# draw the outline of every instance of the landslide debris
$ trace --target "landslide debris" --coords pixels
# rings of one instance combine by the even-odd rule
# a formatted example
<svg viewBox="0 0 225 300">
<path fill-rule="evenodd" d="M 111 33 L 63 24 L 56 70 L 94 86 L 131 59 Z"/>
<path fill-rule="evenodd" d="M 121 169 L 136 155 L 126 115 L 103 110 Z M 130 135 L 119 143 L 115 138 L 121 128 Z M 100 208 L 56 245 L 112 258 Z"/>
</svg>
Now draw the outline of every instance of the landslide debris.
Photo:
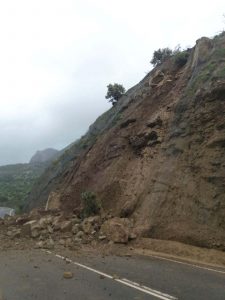
<svg viewBox="0 0 225 300">
<path fill-rule="evenodd" d="M 112 242 L 124 244 L 128 243 L 128 241 L 136 238 L 133 232 L 133 225 L 131 221 L 125 218 L 115 218 L 110 215 L 101 216 L 97 215 L 82 219 L 74 214 L 70 215 L 58 210 L 50 211 L 40 210 L 34 210 L 29 214 L 18 216 L 8 216 L 3 219 L 0 219 L 0 250 L 4 250 L 9 248 L 16 249 L 25 249 L 29 248 L 44 249 L 67 248 L 72 250 L 77 249 L 84 244 L 88 244 L 93 245 L 97 243 L 101 243 L 106 244 L 111 241 Z"/>
</svg>

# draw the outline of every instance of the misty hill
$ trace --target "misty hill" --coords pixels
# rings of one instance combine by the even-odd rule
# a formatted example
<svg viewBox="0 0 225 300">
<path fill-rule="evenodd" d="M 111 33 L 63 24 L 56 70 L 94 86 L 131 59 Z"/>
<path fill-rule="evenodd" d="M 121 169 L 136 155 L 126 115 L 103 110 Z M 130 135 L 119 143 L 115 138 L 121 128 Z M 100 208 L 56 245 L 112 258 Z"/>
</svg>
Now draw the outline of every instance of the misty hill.
<svg viewBox="0 0 225 300">
<path fill-rule="evenodd" d="M 59 153 L 59 151 L 55 149 L 49 148 L 41 151 L 37 151 L 32 157 L 29 162 L 30 164 L 41 163 L 47 162 L 55 159 Z"/>
<path fill-rule="evenodd" d="M 137 236 L 175 240 L 197 245 L 225 249 L 224 233 L 225 229 L 225 117 L 225 34 L 223 33 L 212 39 L 202 38 L 197 41 L 195 47 L 189 50 L 186 64 L 177 64 L 174 57 L 169 58 L 166 62 L 153 69 L 142 81 L 127 92 L 116 105 L 97 119 L 84 136 L 65 151 L 43 174 L 35 184 L 28 198 L 29 204 L 27 208 L 44 206 L 49 198 L 49 207 L 56 205 L 66 211 L 81 210 L 81 193 L 86 190 L 95 193 L 105 212 L 110 212 L 116 216 L 127 217 L 133 220 Z"/>
<path fill-rule="evenodd" d="M 6 206 L 14 208 L 18 211 L 22 210 L 24 206 L 26 201 L 27 195 L 30 191 L 34 183 L 37 179 L 57 156 L 59 151 L 52 149 L 47 149 L 42 151 L 37 151 L 35 155 L 31 157 L 30 163 L 26 164 L 16 164 L 12 165 L 0 166 L 0 206 Z"/>
</svg>

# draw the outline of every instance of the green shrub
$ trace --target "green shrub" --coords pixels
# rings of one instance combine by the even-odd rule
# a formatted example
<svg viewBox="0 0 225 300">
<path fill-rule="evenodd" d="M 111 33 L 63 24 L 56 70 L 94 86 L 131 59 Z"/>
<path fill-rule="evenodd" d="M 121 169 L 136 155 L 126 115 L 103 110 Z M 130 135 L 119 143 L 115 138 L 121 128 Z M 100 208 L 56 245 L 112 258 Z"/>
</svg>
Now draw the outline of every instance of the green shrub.
<svg viewBox="0 0 225 300">
<path fill-rule="evenodd" d="M 86 191 L 81 194 L 82 206 L 82 216 L 85 217 L 89 217 L 89 216 L 98 214 L 100 211 L 100 206 L 97 200 L 96 195 L 92 192 Z"/>
<path fill-rule="evenodd" d="M 182 51 L 181 50 L 180 46 L 178 46 L 173 50 L 171 49 L 167 47 L 168 48 L 157 49 L 159 50 L 154 51 L 153 56 L 151 62 L 154 66 L 157 66 L 161 64 L 167 60 L 168 58 L 173 57 L 175 63 L 177 67 L 181 67 L 185 65 L 188 59 L 189 55 L 189 54 L 188 50 Z"/>
<path fill-rule="evenodd" d="M 176 65 L 176 66 L 180 67 L 184 66 L 187 62 L 189 55 L 190 54 L 186 51 L 181 51 L 183 52 L 178 51 L 175 55 L 174 57 L 174 61 Z"/>
</svg>

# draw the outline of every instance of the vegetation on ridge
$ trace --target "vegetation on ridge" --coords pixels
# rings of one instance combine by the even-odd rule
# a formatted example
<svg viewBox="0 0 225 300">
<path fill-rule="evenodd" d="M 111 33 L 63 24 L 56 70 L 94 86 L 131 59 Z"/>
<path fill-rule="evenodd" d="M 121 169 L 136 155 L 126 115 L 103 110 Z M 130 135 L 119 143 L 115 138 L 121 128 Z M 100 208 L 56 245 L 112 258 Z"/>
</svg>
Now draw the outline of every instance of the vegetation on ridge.
<svg viewBox="0 0 225 300">
<path fill-rule="evenodd" d="M 106 95 L 105 98 L 110 100 L 108 101 L 112 103 L 112 105 L 113 105 L 117 103 L 118 101 L 122 96 L 125 92 L 125 87 L 124 89 L 123 85 L 117 83 L 111 84 L 110 84 L 107 86 L 108 90 Z"/>
<path fill-rule="evenodd" d="M 165 48 L 161 48 L 157 50 L 154 51 L 153 56 L 150 62 L 155 67 L 162 64 L 163 63 L 168 59 L 171 57 L 175 58 L 174 59 L 174 62 L 177 67 L 181 67 L 185 65 L 188 59 L 189 55 L 189 54 L 188 50 L 183 50 L 183 52 L 180 48 L 180 45 L 173 50 L 167 47 Z"/>
</svg>

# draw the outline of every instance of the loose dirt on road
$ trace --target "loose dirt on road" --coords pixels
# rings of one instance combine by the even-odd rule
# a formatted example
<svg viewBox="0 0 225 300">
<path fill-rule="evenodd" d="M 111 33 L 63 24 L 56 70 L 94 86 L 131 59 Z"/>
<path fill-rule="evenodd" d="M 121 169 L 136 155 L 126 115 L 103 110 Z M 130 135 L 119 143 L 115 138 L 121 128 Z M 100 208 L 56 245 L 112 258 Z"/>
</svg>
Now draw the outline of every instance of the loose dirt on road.
<svg viewBox="0 0 225 300">
<path fill-rule="evenodd" d="M 87 218 L 83 220 L 74 215 L 69 217 L 65 216 L 60 212 L 53 213 L 45 211 L 20 217 L 16 216 L 7 218 L 4 220 L 0 220 L 0 251 L 8 251 L 9 249 L 18 250 L 46 249 L 60 253 L 64 253 L 68 250 L 73 252 L 77 255 L 90 254 L 129 256 L 138 255 L 147 256 L 151 256 L 155 255 L 198 263 L 202 263 L 219 266 L 225 266 L 225 252 L 213 249 L 202 248 L 184 244 L 179 242 L 145 238 L 139 238 L 133 234 L 131 223 L 125 218 L 109 218 L 105 220 L 98 216 Z M 117 233 L 112 232 L 113 226 L 117 226 Z"/>
</svg>

